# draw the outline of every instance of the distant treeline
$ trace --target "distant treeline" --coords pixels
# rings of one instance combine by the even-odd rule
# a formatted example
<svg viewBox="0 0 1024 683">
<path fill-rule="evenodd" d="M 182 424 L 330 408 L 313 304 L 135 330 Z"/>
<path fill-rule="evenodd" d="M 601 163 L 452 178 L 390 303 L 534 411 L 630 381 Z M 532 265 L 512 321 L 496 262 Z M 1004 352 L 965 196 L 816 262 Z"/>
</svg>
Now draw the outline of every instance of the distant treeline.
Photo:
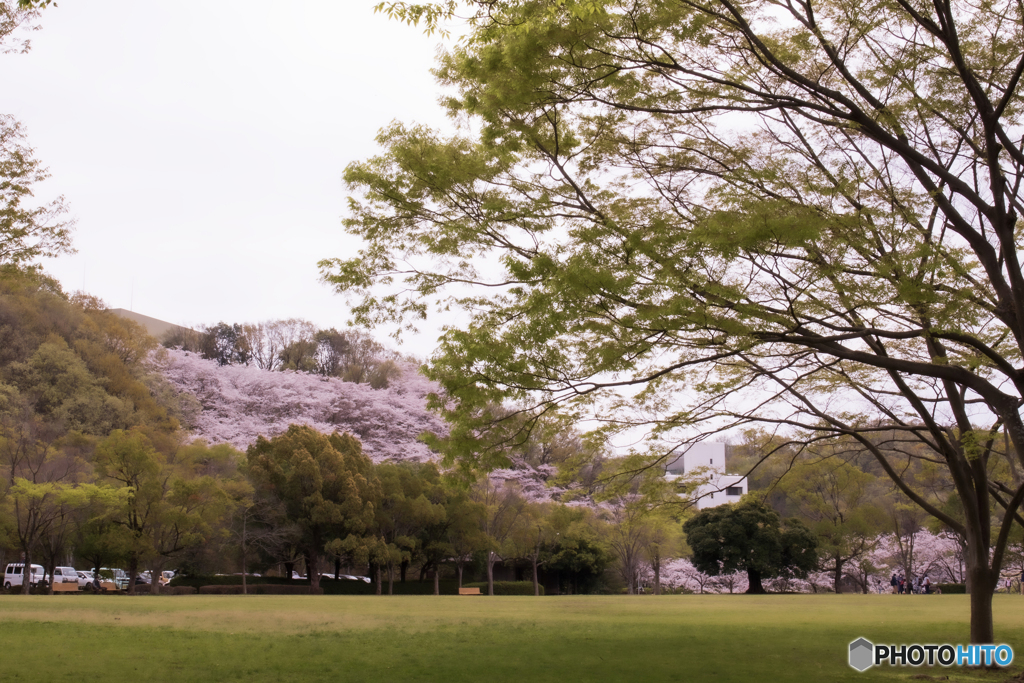
<svg viewBox="0 0 1024 683">
<path fill-rule="evenodd" d="M 251 365 L 267 370 L 292 370 L 339 378 L 351 382 L 368 384 L 374 388 L 384 388 L 400 373 L 398 362 L 403 358 L 396 352 L 388 349 L 364 332 L 356 330 L 340 332 L 334 329 L 319 330 L 311 323 L 296 318 L 258 323 L 230 324 L 223 322 L 197 329 L 178 328 L 166 335 L 163 341 L 164 346 L 193 352 L 222 365 Z"/>
</svg>

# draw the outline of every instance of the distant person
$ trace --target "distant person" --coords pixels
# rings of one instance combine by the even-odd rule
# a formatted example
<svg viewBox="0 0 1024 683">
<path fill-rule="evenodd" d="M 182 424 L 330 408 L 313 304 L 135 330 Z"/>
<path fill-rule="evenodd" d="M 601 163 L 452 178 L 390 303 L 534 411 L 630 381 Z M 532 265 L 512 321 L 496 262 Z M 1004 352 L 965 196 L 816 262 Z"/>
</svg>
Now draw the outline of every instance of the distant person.
<svg viewBox="0 0 1024 683">
<path fill-rule="evenodd" d="M 899 582 L 896 573 L 893 573 L 890 581 L 891 589 L 891 594 L 897 594 Z"/>
<path fill-rule="evenodd" d="M 922 580 L 922 587 L 924 594 L 931 594 L 931 586 L 930 579 L 926 574 Z"/>
</svg>

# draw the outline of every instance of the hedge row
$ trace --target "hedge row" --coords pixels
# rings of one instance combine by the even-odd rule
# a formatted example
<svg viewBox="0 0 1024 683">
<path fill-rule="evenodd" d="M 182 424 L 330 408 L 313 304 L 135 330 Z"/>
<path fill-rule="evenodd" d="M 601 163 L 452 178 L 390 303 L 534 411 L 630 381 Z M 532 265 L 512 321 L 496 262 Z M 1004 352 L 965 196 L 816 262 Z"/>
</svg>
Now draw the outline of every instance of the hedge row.
<svg viewBox="0 0 1024 683">
<path fill-rule="evenodd" d="M 222 591 L 229 594 L 241 593 L 241 577 L 236 575 L 224 576 L 179 576 L 172 578 L 170 586 L 190 586 L 205 593 L 215 593 L 214 588 L 220 586 L 237 588 L 237 590 Z M 323 595 L 374 595 L 376 591 L 374 584 L 361 581 L 322 578 L 320 584 Z M 275 586 L 285 588 L 308 589 L 310 585 L 307 579 L 287 579 L 283 577 L 246 577 L 251 593 L 260 594 L 255 588 L 259 586 Z M 392 592 L 396 595 L 433 595 L 433 581 L 408 580 L 406 582 L 394 581 Z M 517 595 L 534 596 L 533 581 L 495 581 L 494 586 L 494 595 Z M 441 595 L 458 595 L 458 585 L 456 581 L 445 580 L 440 582 L 439 591 Z M 487 593 L 487 582 L 475 582 L 462 584 L 466 587 L 480 587 L 482 595 Z M 388 588 L 386 579 L 382 586 L 382 593 L 386 595 Z M 540 594 L 545 595 L 544 587 L 540 585 Z"/>
<path fill-rule="evenodd" d="M 324 595 L 375 595 L 375 584 L 361 581 L 321 578 L 320 585 Z M 206 586 L 241 586 L 241 576 L 175 576 L 171 582 L 170 586 L 191 586 L 197 589 Z M 408 580 L 404 583 L 396 580 L 393 585 L 393 594 L 398 595 L 433 595 L 433 581 Z M 304 579 L 289 580 L 283 577 L 247 577 L 247 583 L 251 588 L 259 585 L 290 586 L 309 588 L 309 581 Z M 458 586 L 456 581 L 445 580 L 440 582 L 439 590 L 441 595 L 458 595 Z M 382 588 L 382 593 L 387 595 L 388 587 L 385 579 Z"/>
<path fill-rule="evenodd" d="M 324 589 L 316 589 L 308 585 L 286 585 L 259 584 L 246 587 L 249 594 L 264 595 L 324 595 Z M 243 585 L 207 585 L 199 588 L 199 594 L 230 594 L 234 595 L 243 594 Z"/>
<path fill-rule="evenodd" d="M 519 595 L 534 596 L 534 586 L 532 581 L 495 581 L 493 585 L 495 596 L 514 596 Z M 486 595 L 488 586 L 487 582 L 464 583 L 463 587 L 469 588 L 476 587 L 481 588 L 481 594 Z M 539 585 L 539 592 L 541 596 L 545 595 L 544 585 Z"/>
<path fill-rule="evenodd" d="M 191 595 L 197 593 L 197 588 L 190 586 L 181 586 L 165 585 L 160 588 L 159 595 Z M 151 585 L 147 584 L 136 584 L 135 589 L 137 594 L 147 594 L 151 593 Z"/>
<path fill-rule="evenodd" d="M 935 588 L 941 590 L 942 594 L 966 594 L 966 586 L 962 583 L 939 583 L 935 584 Z"/>
</svg>

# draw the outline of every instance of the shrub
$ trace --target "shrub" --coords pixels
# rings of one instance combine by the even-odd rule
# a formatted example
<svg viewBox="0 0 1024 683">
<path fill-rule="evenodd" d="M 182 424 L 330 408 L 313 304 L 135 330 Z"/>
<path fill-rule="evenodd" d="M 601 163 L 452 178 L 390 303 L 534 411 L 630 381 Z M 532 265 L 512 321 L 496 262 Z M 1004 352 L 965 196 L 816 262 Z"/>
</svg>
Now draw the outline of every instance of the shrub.
<svg viewBox="0 0 1024 683">
<path fill-rule="evenodd" d="M 375 595 L 375 585 L 361 581 L 321 578 L 320 585 L 324 595 Z M 241 576 L 176 576 L 170 581 L 170 586 L 190 586 L 198 589 L 205 586 L 225 585 L 230 586 L 241 586 Z M 393 589 L 395 595 L 433 595 L 433 580 L 423 581 L 414 580 L 405 582 L 395 581 Z M 247 577 L 247 583 L 251 593 L 256 593 L 254 586 L 263 585 L 309 587 L 309 581 L 305 579 L 289 579 L 282 577 Z M 442 580 L 439 587 L 441 595 L 458 595 L 457 582 L 449 580 Z M 385 580 L 381 593 L 387 594 L 387 584 Z"/>
<path fill-rule="evenodd" d="M 939 583 L 934 586 L 935 589 L 941 590 L 942 594 L 966 594 L 966 586 L 962 583 Z"/>
<path fill-rule="evenodd" d="M 224 585 L 206 585 L 198 587 L 199 593 L 204 595 L 233 594 L 242 594 L 242 586 Z"/>
<path fill-rule="evenodd" d="M 534 587 L 532 581 L 495 581 L 493 585 L 495 596 L 511 596 L 515 595 L 534 596 Z M 462 585 L 467 588 L 476 587 L 481 588 L 481 594 L 487 595 L 487 582 L 475 582 Z M 539 592 L 541 596 L 545 595 L 545 590 L 543 585 L 539 585 Z"/>
<path fill-rule="evenodd" d="M 322 587 L 318 589 L 314 589 L 310 586 L 301 586 L 278 585 L 266 584 L 264 585 L 258 585 L 253 587 L 256 594 L 267 595 L 324 595 L 325 591 Z"/>
<path fill-rule="evenodd" d="M 247 587 L 248 593 L 256 595 L 324 595 L 323 589 L 315 589 L 308 585 L 281 585 L 257 584 Z M 243 586 L 239 585 L 212 585 L 202 586 L 198 589 L 200 594 L 224 594 L 239 595 L 243 594 Z"/>
</svg>

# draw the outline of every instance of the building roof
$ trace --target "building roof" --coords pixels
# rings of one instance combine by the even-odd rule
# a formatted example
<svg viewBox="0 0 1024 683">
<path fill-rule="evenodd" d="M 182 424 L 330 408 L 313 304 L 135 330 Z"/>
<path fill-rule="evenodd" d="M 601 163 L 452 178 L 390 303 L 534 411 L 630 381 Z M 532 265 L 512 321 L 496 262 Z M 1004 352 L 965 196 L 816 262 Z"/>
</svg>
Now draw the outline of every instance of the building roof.
<svg viewBox="0 0 1024 683">
<path fill-rule="evenodd" d="M 162 339 L 167 333 L 184 326 L 181 326 L 121 308 L 109 309 L 110 312 L 135 322 L 145 328 L 148 334 L 158 339 Z"/>
</svg>

